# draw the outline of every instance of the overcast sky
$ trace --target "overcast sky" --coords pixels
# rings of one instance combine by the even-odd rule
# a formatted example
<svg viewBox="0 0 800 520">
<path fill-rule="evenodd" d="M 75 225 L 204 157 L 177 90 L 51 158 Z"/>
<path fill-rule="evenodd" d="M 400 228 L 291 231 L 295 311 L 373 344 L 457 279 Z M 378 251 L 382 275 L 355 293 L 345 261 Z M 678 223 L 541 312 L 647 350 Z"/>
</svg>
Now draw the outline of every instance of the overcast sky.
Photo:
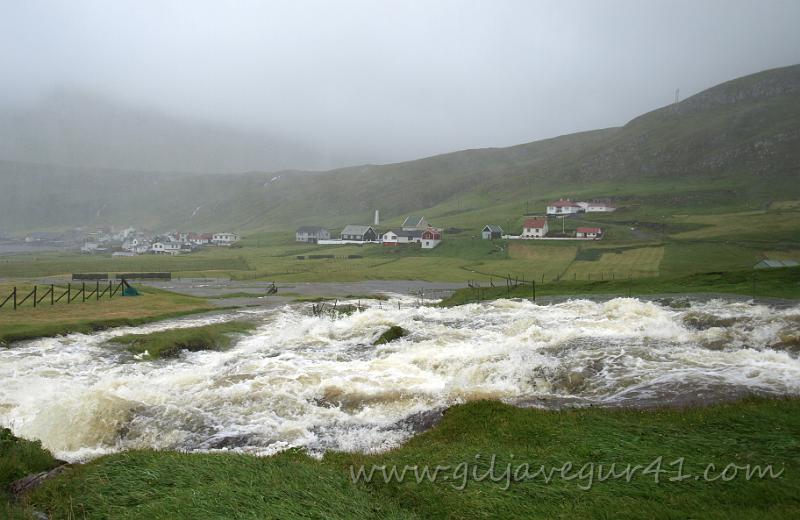
<svg viewBox="0 0 800 520">
<path fill-rule="evenodd" d="M 583 130 L 620 125 L 638 114 L 672 102 L 677 87 L 684 97 L 728 79 L 769 68 L 800 63 L 800 0 L 542 1 L 411 1 L 243 1 L 3 0 L 0 9 L 0 103 L 28 104 L 50 89 L 65 87 L 87 89 L 125 102 L 285 136 L 307 142 L 358 162 L 388 162 L 466 148 L 510 145 Z"/>
</svg>

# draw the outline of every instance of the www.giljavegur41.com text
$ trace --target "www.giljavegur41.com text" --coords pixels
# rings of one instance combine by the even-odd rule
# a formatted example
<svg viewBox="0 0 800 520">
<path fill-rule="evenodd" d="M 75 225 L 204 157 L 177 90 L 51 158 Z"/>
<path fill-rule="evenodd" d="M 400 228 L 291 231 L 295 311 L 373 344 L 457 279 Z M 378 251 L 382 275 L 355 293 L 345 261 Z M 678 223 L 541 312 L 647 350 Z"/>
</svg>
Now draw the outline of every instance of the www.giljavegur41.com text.
<svg viewBox="0 0 800 520">
<path fill-rule="evenodd" d="M 525 462 L 498 462 L 496 454 L 486 458 L 478 454 L 473 462 L 463 462 L 453 465 L 372 465 L 350 466 L 351 479 L 353 483 L 380 481 L 385 483 L 413 481 L 417 483 L 428 482 L 446 482 L 458 490 L 463 490 L 472 482 L 491 482 L 506 490 L 514 483 L 539 482 L 546 484 L 556 481 L 575 482 L 578 488 L 589 491 L 595 483 L 616 480 L 628 481 L 650 479 L 655 483 L 688 481 L 709 482 L 729 482 L 735 480 L 765 480 L 781 478 L 786 468 L 781 464 L 699 463 L 691 464 L 695 471 L 690 471 L 684 456 L 667 462 L 662 455 L 644 464 L 599 463 L 595 462 L 575 463 L 569 461 L 554 465 L 536 464 Z"/>
</svg>

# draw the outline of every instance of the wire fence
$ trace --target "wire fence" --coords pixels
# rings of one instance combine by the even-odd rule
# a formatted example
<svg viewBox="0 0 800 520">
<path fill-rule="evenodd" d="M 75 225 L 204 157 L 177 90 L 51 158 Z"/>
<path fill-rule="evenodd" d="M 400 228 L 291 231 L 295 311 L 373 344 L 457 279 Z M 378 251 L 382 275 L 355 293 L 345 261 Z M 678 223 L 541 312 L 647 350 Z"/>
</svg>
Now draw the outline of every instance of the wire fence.
<svg viewBox="0 0 800 520">
<path fill-rule="evenodd" d="M 124 278 L 117 281 L 108 280 L 107 284 L 97 280 L 94 284 L 83 282 L 76 284 L 68 283 L 66 287 L 53 284 L 47 285 L 34 285 L 29 288 L 22 288 L 14 285 L 5 297 L 0 296 L 0 310 L 16 310 L 24 306 L 35 308 L 45 306 L 54 306 L 59 303 L 63 304 L 82 303 L 89 301 L 105 301 L 112 300 L 118 293 L 121 297 L 130 286 Z"/>
</svg>

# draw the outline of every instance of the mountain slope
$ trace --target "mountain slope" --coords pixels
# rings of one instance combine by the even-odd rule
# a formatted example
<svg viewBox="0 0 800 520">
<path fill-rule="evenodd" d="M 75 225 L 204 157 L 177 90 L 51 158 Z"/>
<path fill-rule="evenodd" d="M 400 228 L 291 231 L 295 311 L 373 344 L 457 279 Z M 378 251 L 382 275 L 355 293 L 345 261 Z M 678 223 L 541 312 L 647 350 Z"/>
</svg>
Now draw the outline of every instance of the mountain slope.
<svg viewBox="0 0 800 520">
<path fill-rule="evenodd" d="M 351 221 L 369 222 L 375 208 L 390 218 L 418 210 L 440 217 L 437 223 L 451 225 L 520 212 L 546 198 L 563 195 L 604 196 L 623 199 L 635 195 L 649 198 L 654 209 L 665 204 L 761 204 L 769 200 L 799 198 L 800 189 L 800 65 L 753 74 L 716 86 L 678 103 L 644 114 L 621 127 L 574 134 L 502 149 L 467 150 L 398 164 L 357 166 L 324 172 L 286 172 L 186 177 L 182 175 L 79 170 L 8 163 L 0 164 L 0 218 L 7 229 L 98 223 L 237 230 L 289 229 L 301 224 L 319 223 L 335 227 Z M 699 190 L 708 192 L 701 197 L 692 195 Z"/>
</svg>

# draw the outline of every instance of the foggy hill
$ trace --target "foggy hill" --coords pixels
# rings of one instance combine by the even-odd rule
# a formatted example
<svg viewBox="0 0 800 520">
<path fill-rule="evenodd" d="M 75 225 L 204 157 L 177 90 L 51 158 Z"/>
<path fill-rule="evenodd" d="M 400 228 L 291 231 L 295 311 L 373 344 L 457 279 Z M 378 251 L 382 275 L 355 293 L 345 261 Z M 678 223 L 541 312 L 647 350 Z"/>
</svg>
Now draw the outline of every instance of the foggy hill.
<svg viewBox="0 0 800 520">
<path fill-rule="evenodd" d="M 22 108 L 6 108 L 0 112 L 0 158 L 13 161 L 44 163 L 95 168 L 109 168 L 152 171 L 177 171 L 210 173 L 291 168 L 321 169 L 329 166 L 328 162 L 310 146 L 274 135 L 256 135 L 213 123 L 168 115 L 157 111 L 132 107 L 86 92 L 69 89 L 61 89 L 50 93 L 33 106 Z"/>
<path fill-rule="evenodd" d="M 0 165 L 0 218 L 6 229 L 94 223 L 235 230 L 290 229 L 301 224 L 317 223 L 334 227 L 352 221 L 370 222 L 373 209 L 379 209 L 386 218 L 417 210 L 450 223 L 493 215 L 491 208 L 505 204 L 521 205 L 529 200 L 593 189 L 592 194 L 601 196 L 621 190 L 633 191 L 668 181 L 678 190 L 685 184 L 702 182 L 729 183 L 730 189 L 715 203 L 723 205 L 741 199 L 764 197 L 798 198 L 800 186 L 800 65 L 757 73 L 718 85 L 678 103 L 638 116 L 623 127 L 573 134 L 507 148 L 468 150 L 397 164 L 356 166 L 323 172 L 256 173 L 194 176 L 86 170 L 6 162 Z"/>
</svg>

